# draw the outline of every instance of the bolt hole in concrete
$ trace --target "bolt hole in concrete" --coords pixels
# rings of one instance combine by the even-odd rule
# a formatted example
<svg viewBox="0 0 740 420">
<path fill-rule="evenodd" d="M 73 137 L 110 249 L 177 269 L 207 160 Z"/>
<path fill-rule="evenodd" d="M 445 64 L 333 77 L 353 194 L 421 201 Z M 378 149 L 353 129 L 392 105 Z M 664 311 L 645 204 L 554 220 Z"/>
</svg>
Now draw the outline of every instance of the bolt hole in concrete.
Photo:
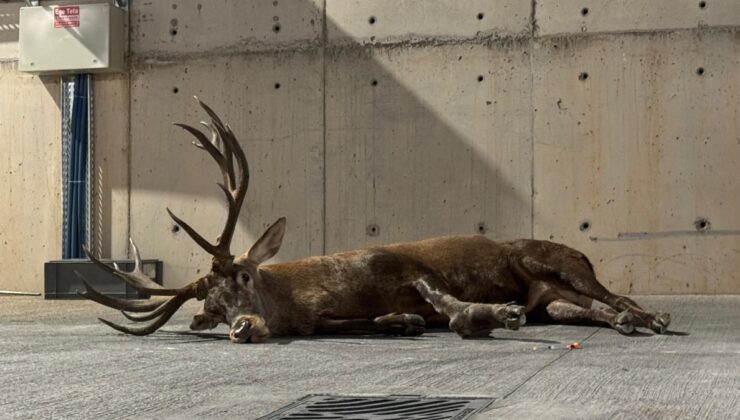
<svg viewBox="0 0 740 420">
<path fill-rule="evenodd" d="M 706 70 L 702 67 L 698 67 L 696 71 L 696 74 L 700 76 L 704 75 L 705 71 Z"/>
<path fill-rule="evenodd" d="M 177 225 L 173 225 L 171 229 L 171 231 L 174 235 L 175 234 L 179 233 L 180 229 L 181 228 Z"/>
<path fill-rule="evenodd" d="M 483 222 L 481 222 L 476 225 L 476 231 L 480 234 L 485 234 L 488 230 L 487 225 Z"/>
<path fill-rule="evenodd" d="M 711 224 L 708 219 L 703 217 L 698 217 L 694 222 L 695 229 L 698 231 L 706 231 L 710 229 L 711 228 Z"/>
<path fill-rule="evenodd" d="M 276 88 L 276 90 L 281 88 L 281 84 L 279 83 L 275 83 L 274 88 L 275 90 Z"/>
<path fill-rule="evenodd" d="M 368 20 L 369 24 L 371 24 L 372 25 L 376 23 L 376 17 L 372 16 L 370 16 Z"/>
<path fill-rule="evenodd" d="M 277 23 L 273 25 L 273 32 L 278 33 L 281 31 L 281 25 L 278 23 Z"/>
<path fill-rule="evenodd" d="M 172 90 L 174 94 L 175 94 L 179 93 L 179 89 L 178 87 L 174 87 Z"/>
<path fill-rule="evenodd" d="M 578 79 L 581 81 L 585 81 L 589 78 L 589 74 L 587 72 L 583 72 L 579 74 Z"/>
<path fill-rule="evenodd" d="M 700 9 L 705 9 L 707 5 L 706 1 L 700 1 L 699 4 Z"/>
<path fill-rule="evenodd" d="M 479 20 L 483 20 L 484 17 L 484 13 L 478 13 L 477 15 L 477 19 Z"/>
<path fill-rule="evenodd" d="M 380 231 L 380 227 L 376 224 L 370 224 L 369 226 L 368 224 L 366 231 L 368 236 L 378 236 Z"/>
<path fill-rule="evenodd" d="M 589 14 L 589 8 L 585 7 L 581 9 L 581 15 L 585 17 L 586 16 Z"/>
<path fill-rule="evenodd" d="M 377 86 L 378 85 L 378 81 L 375 79 L 374 78 L 371 82 L 372 87 L 373 86 Z"/>
<path fill-rule="evenodd" d="M 591 226 L 591 225 L 590 221 L 586 220 L 587 221 L 582 221 L 579 225 L 579 230 L 582 232 L 586 232 L 590 230 Z"/>
<path fill-rule="evenodd" d="M 478 82 L 482 82 L 484 80 L 484 76 L 483 75 L 479 75 L 477 78 Z"/>
<path fill-rule="evenodd" d="M 173 37 L 177 35 L 178 31 L 176 28 L 171 28 L 169 32 L 172 37 L 173 35 Z"/>
</svg>

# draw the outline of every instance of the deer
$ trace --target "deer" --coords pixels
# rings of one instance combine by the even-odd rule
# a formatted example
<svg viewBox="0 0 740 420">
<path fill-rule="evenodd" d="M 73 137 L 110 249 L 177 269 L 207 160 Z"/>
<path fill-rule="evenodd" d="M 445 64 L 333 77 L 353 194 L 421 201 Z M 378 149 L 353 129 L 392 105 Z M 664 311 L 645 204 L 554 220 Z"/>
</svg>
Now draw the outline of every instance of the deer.
<svg viewBox="0 0 740 420">
<path fill-rule="evenodd" d="M 222 231 L 213 244 L 167 208 L 170 217 L 204 250 L 212 256 L 210 272 L 180 288 L 165 288 L 143 273 L 142 261 L 136 244 L 129 238 L 135 262 L 134 271 L 126 272 L 102 262 L 86 249 L 87 257 L 102 269 L 124 281 L 145 297 L 165 297 L 157 300 L 127 300 L 102 295 L 78 272 L 86 290 L 79 295 L 118 311 L 135 323 L 151 322 L 143 326 L 124 326 L 99 318 L 101 322 L 122 333 L 140 336 L 151 334 L 163 326 L 187 300 L 203 301 L 201 309 L 194 315 L 189 328 L 195 331 L 210 330 L 223 323 L 229 327 L 229 339 L 236 343 L 260 343 L 272 336 L 299 336 L 333 334 L 383 334 L 399 336 L 419 336 L 428 328 L 448 328 L 464 338 L 487 336 L 496 328 L 516 330 L 530 320 L 563 324 L 582 323 L 609 327 L 626 336 L 638 328 L 648 328 L 658 334 L 664 334 L 671 321 L 668 312 L 647 312 L 630 298 L 612 293 L 597 280 L 593 266 L 584 254 L 563 244 L 533 239 L 495 241 L 483 235 L 438 237 L 414 242 L 385 245 L 280 263 L 264 264 L 279 251 L 286 229 L 286 219 L 282 216 L 268 228 L 246 253 L 236 256 L 231 253 L 230 246 L 250 179 L 247 158 L 233 131 L 211 108 L 196 97 L 199 105 L 211 119 L 201 123 L 211 134 L 185 124 L 174 124 L 194 136 L 193 144 L 210 155 L 220 170 L 223 179 L 217 183 L 227 199 L 227 217 Z"/>
</svg>

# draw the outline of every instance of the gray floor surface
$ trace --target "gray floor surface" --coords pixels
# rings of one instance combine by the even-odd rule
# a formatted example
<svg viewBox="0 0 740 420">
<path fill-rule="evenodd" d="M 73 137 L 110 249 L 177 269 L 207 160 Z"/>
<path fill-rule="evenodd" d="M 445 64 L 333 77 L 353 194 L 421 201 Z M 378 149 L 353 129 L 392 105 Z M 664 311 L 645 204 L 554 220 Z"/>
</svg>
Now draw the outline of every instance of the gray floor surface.
<svg viewBox="0 0 740 420">
<path fill-rule="evenodd" d="M 355 337 L 307 337 L 279 338 L 260 345 L 235 345 L 226 340 L 224 327 L 205 337 L 187 333 L 187 326 L 197 304 L 191 301 L 161 330 L 148 338 L 121 335 L 96 321 L 97 315 L 121 322 L 121 315 L 86 301 L 48 301 L 38 298 L 0 296 L 0 418 L 19 419 L 56 418 L 92 419 L 141 418 L 258 418 L 308 394 L 417 394 L 435 396 L 485 396 L 497 398 L 493 405 L 477 418 L 645 418 L 692 418 L 723 419 L 740 418 L 740 296 L 660 297 L 635 297 L 644 307 L 672 312 L 671 333 L 660 336 L 647 332 L 626 337 L 608 329 L 584 326 L 533 325 L 516 332 L 495 330 L 492 339 L 463 340 L 448 331 L 431 331 L 417 338 Z M 580 340 L 582 350 L 566 350 L 565 344 Z"/>
</svg>

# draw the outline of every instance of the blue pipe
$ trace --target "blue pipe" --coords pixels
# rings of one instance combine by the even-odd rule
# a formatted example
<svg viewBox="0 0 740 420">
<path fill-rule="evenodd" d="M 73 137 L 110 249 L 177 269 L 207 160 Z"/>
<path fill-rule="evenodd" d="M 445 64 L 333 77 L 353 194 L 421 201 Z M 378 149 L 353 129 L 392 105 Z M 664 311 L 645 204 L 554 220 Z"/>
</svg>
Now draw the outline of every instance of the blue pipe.
<svg viewBox="0 0 740 420">
<path fill-rule="evenodd" d="M 69 147 L 68 190 L 66 216 L 67 214 L 66 226 L 68 230 L 64 235 L 65 241 L 63 245 L 63 258 L 84 258 L 83 246 L 86 239 L 86 209 L 88 130 L 88 92 L 89 74 L 76 75 L 73 90 L 71 125 L 71 137 Z"/>
</svg>

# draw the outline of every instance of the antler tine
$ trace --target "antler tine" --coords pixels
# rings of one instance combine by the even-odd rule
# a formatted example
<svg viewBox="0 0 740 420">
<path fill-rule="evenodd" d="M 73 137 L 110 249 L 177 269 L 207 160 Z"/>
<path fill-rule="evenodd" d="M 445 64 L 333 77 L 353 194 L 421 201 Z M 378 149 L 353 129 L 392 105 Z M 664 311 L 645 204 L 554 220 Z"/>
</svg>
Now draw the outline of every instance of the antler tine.
<svg viewBox="0 0 740 420">
<path fill-rule="evenodd" d="M 198 233 L 189 225 L 181 219 L 175 215 L 168 207 L 166 209 L 171 218 L 182 228 L 183 228 L 194 241 L 205 250 L 212 255 L 224 256 L 226 255 L 220 255 L 219 250 L 217 246 L 212 244 Z"/>
<path fill-rule="evenodd" d="M 230 180 L 228 173 L 228 166 L 227 160 L 217 146 L 211 141 L 199 130 L 189 125 L 181 123 L 174 123 L 174 125 L 184 129 L 194 136 L 198 141 L 198 145 L 200 145 L 202 149 L 206 150 L 216 162 L 221 170 L 224 177 L 224 183 L 228 184 Z"/>
<path fill-rule="evenodd" d="M 218 247 L 230 254 L 230 245 L 242 205 L 248 188 L 249 180 L 249 166 L 244 152 L 229 125 L 224 123 L 220 118 L 211 108 L 196 97 L 200 105 L 209 115 L 212 121 L 212 125 L 217 131 L 224 144 L 224 152 L 227 162 L 231 163 L 235 160 L 236 166 L 239 170 L 239 179 L 238 184 L 233 185 L 232 195 L 233 201 L 230 200 L 229 213 L 227 220 L 222 233 L 219 237 L 218 242 Z M 233 166 L 230 174 L 234 177 Z"/>
<path fill-rule="evenodd" d="M 232 192 L 229 202 L 229 210 L 227 220 L 221 235 L 218 237 L 218 245 L 221 249 L 230 254 L 230 246 L 236 226 L 241 208 L 247 192 L 249 181 L 249 168 L 247 160 L 243 150 L 228 125 L 226 125 L 221 135 L 224 142 L 226 153 L 235 157 L 237 167 L 239 168 L 239 181 L 235 191 Z"/>
<path fill-rule="evenodd" d="M 112 328 L 125 333 L 135 335 L 146 335 L 155 331 L 167 322 L 178 309 L 188 300 L 194 298 L 203 299 L 199 295 L 199 288 L 203 289 L 200 283 L 204 278 L 194 282 L 179 290 L 178 294 L 169 299 L 150 302 L 132 302 L 103 295 L 93 288 L 81 273 L 75 270 L 75 273 L 85 286 L 86 292 L 78 292 L 79 295 L 111 308 L 120 310 L 129 319 L 136 322 L 148 321 L 157 318 L 153 323 L 141 328 L 128 328 L 111 322 L 101 318 L 99 320 Z M 151 312 L 142 316 L 133 316 L 123 311 L 138 312 Z"/>
<path fill-rule="evenodd" d="M 136 270 L 130 273 L 121 271 L 104 263 L 92 255 L 85 246 L 83 249 L 89 259 L 94 262 L 97 266 L 123 280 L 140 293 L 145 295 L 160 296 L 173 296 L 182 293 L 182 289 L 166 289 L 152 280 L 142 272 Z"/>
<path fill-rule="evenodd" d="M 201 148 L 207 151 L 216 162 L 222 173 L 224 183 L 217 183 L 226 196 L 228 203 L 228 212 L 227 219 L 222 232 L 217 238 L 215 245 L 204 238 L 190 226 L 167 209 L 168 213 L 177 224 L 184 229 L 193 240 L 205 250 L 216 257 L 225 259 L 232 258 L 230 246 L 240 211 L 247 191 L 249 180 L 249 172 L 248 163 L 244 152 L 232 131 L 211 108 L 196 97 L 199 104 L 211 118 L 211 123 L 200 122 L 211 131 L 212 139 L 209 141 L 205 134 L 201 131 L 185 124 L 175 124 L 192 134 L 197 140 Z M 236 178 L 235 169 L 239 169 L 239 179 Z"/>
<path fill-rule="evenodd" d="M 213 122 L 209 123 L 201 120 L 200 124 L 207 128 L 211 134 L 211 141 L 221 152 L 223 154 L 225 166 L 222 170 L 224 177 L 224 184 L 228 186 L 229 190 L 232 190 L 236 188 L 236 180 L 234 170 L 232 154 L 231 149 L 225 145 L 225 144 L 218 129 L 215 128 Z"/>
<path fill-rule="evenodd" d="M 100 321 L 112 328 L 124 333 L 134 335 L 141 336 L 151 334 L 165 324 L 184 303 L 191 298 L 195 297 L 194 293 L 189 294 L 185 294 L 177 295 L 167 301 L 161 310 L 156 310 L 161 313 L 157 319 L 152 323 L 140 328 L 131 328 L 122 326 L 111 322 L 101 318 L 98 318 Z"/>
<path fill-rule="evenodd" d="M 163 304 L 155 309 L 155 310 L 147 314 L 141 315 L 133 315 L 128 313 L 121 309 L 121 313 L 128 319 L 135 322 L 142 322 L 151 320 L 157 317 L 164 312 L 167 308 L 167 306 Z"/>
<path fill-rule="evenodd" d="M 137 246 L 136 246 L 134 241 L 132 237 L 129 237 L 129 243 L 134 255 L 135 263 L 134 272 L 143 274 L 143 265 L 141 257 Z"/>
<path fill-rule="evenodd" d="M 211 143 L 215 146 L 220 150 L 221 150 L 222 146 L 222 144 L 217 132 L 212 126 L 211 124 L 205 121 L 200 121 L 201 125 L 208 129 L 211 134 L 211 140 L 210 138 Z"/>
<path fill-rule="evenodd" d="M 167 302 L 167 300 L 162 300 L 147 302 L 143 302 L 131 301 L 110 297 L 102 294 L 92 287 L 84 276 L 77 271 L 74 272 L 83 283 L 86 289 L 86 292 L 76 292 L 81 296 L 113 309 L 124 310 L 132 312 L 147 312 L 156 310 Z"/>
</svg>

